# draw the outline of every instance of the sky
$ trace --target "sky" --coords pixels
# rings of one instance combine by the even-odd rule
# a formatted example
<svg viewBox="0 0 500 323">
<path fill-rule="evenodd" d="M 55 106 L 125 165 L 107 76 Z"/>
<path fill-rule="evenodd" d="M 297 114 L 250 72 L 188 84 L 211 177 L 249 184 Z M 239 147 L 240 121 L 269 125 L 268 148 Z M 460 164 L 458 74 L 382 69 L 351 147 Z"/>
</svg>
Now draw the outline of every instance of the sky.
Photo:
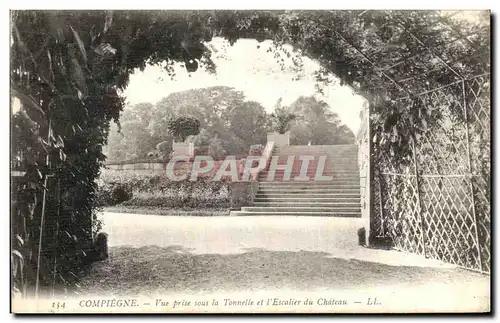
<svg viewBox="0 0 500 323">
<path fill-rule="evenodd" d="M 154 104 L 171 93 L 197 88 L 201 88 L 213 86 L 229 86 L 243 92 L 248 100 L 260 102 L 267 112 L 272 112 L 277 101 L 281 98 L 283 106 L 290 104 L 301 96 L 314 96 L 327 102 L 333 111 L 337 113 L 343 123 L 356 133 L 360 123 L 359 114 L 365 100 L 361 96 L 353 94 L 351 88 L 339 85 L 338 79 L 331 74 L 330 78 L 332 82 L 327 86 L 323 86 L 323 95 L 317 91 L 313 73 L 321 68 L 318 63 L 300 55 L 300 53 L 294 54 L 302 57 L 303 67 L 301 71 L 292 70 L 293 65 L 291 59 L 283 56 L 286 69 L 282 70 L 281 65 L 277 63 L 273 53 L 267 51 L 271 44 L 268 40 L 259 44 L 256 40 L 240 39 L 231 47 L 225 40 L 215 39 L 208 44 L 212 51 L 212 58 L 217 68 L 217 74 L 213 75 L 202 69 L 190 74 L 178 63 L 175 68 L 176 74 L 174 81 L 161 66 L 148 66 L 143 72 L 137 71 L 131 75 L 129 85 L 123 93 L 127 103 L 132 104 L 143 102 L 149 102 Z M 294 80 L 298 75 L 302 77 L 298 80 Z"/>
</svg>

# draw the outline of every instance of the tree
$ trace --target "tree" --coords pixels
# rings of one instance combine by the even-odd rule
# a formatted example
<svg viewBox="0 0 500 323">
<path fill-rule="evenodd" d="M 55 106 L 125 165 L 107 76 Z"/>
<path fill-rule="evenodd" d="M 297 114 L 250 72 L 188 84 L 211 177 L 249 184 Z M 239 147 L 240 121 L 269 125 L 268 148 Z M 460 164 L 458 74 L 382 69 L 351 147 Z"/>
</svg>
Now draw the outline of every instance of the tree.
<svg viewBox="0 0 500 323">
<path fill-rule="evenodd" d="M 267 125 L 267 114 L 260 103 L 252 101 L 246 101 L 243 92 L 235 90 L 234 88 L 222 86 L 216 86 L 207 88 L 195 89 L 173 93 L 159 101 L 153 109 L 153 115 L 149 128 L 152 134 L 157 136 L 167 131 L 168 120 L 176 115 L 187 114 L 200 120 L 200 126 L 207 133 L 199 135 L 214 138 L 216 134 L 229 154 L 244 154 L 252 144 L 264 143 L 266 139 Z"/>
<path fill-rule="evenodd" d="M 230 154 L 243 154 L 248 151 L 251 145 L 258 144 L 264 144 L 267 139 L 267 121 L 268 117 L 263 107 L 260 103 L 253 101 L 246 101 L 240 104 L 228 106 L 224 114 L 226 126 L 226 132 L 221 136 L 224 143 L 224 145 Z"/>
<path fill-rule="evenodd" d="M 309 140 L 312 144 L 321 145 L 354 144 L 355 140 L 354 133 L 346 126 L 342 124 L 337 114 L 331 111 L 327 103 L 319 100 L 312 96 L 310 97 L 300 97 L 288 107 L 288 110 L 295 115 L 298 115 L 291 127 L 291 141 L 293 144 L 302 145 L 308 144 Z"/>
<path fill-rule="evenodd" d="M 218 158 L 223 156 L 226 154 L 226 150 L 224 149 L 222 141 L 217 137 L 219 136 L 214 136 L 216 137 L 212 138 L 209 144 L 208 151 L 209 155 L 213 157 L 214 158 Z"/>
<path fill-rule="evenodd" d="M 147 156 L 149 152 L 153 151 L 158 143 L 173 138 L 167 133 L 160 133 L 153 135 L 149 129 L 150 125 L 153 120 L 153 105 L 150 103 L 140 103 L 131 106 L 125 107 L 121 115 L 120 124 L 119 128 L 113 126 L 111 129 L 106 150 L 107 155 L 110 160 L 117 161 L 121 161 L 139 158 L 143 158 Z"/>
<path fill-rule="evenodd" d="M 200 121 L 194 117 L 188 116 L 182 116 L 171 119 L 168 124 L 168 129 L 170 133 L 176 141 L 180 142 L 184 142 L 188 137 L 188 136 L 200 134 Z"/>
<path fill-rule="evenodd" d="M 212 137 L 211 133 L 207 130 L 204 128 L 202 128 L 199 133 L 200 134 L 189 136 L 187 139 L 188 142 L 192 142 L 194 145 L 195 153 L 198 154 L 207 154 Z"/>
<path fill-rule="evenodd" d="M 223 123 L 223 118 L 226 108 L 238 106 L 243 104 L 245 98 L 243 92 L 224 86 L 215 86 L 204 88 L 194 89 L 173 93 L 162 99 L 155 105 L 153 114 L 154 118 L 150 127 L 152 134 L 157 135 L 166 131 L 168 125 L 168 121 L 173 117 L 181 115 L 189 115 L 199 120 L 201 127 L 216 132 L 223 133 L 225 126 Z"/>
</svg>

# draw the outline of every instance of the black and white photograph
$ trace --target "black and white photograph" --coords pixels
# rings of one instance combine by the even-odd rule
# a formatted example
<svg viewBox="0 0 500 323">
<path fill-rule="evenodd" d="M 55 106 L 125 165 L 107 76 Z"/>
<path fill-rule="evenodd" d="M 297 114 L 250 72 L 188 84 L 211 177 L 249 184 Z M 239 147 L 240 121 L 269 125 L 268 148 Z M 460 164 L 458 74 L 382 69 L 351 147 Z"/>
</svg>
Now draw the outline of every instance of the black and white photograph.
<svg viewBox="0 0 500 323">
<path fill-rule="evenodd" d="M 16 314 L 63 313 L 166 314 L 236 313 L 331 314 L 490 313 L 492 261 L 491 190 L 491 72 L 492 12 L 487 8 L 472 10 L 347 9 L 285 10 L 186 9 L 40 10 L 9 10 L 10 60 L 10 312 Z"/>
</svg>

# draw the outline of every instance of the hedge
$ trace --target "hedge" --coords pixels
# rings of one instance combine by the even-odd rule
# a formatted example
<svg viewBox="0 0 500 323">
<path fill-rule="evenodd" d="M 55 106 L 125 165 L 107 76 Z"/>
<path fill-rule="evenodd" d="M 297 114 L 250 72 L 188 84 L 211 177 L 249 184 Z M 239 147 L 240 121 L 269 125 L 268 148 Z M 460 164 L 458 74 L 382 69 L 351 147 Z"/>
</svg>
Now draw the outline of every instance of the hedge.
<svg viewBox="0 0 500 323">
<path fill-rule="evenodd" d="M 138 174 L 133 171 L 104 170 L 98 181 L 98 199 L 100 206 L 111 206 L 120 204 L 124 206 L 145 207 L 175 208 L 182 209 L 223 209 L 236 208 L 250 204 L 255 196 L 256 188 L 256 183 L 249 182 L 241 183 L 233 183 L 228 180 L 218 181 L 212 181 L 206 178 L 200 178 L 196 181 L 185 180 L 181 181 L 172 181 L 163 175 L 151 174 Z"/>
</svg>

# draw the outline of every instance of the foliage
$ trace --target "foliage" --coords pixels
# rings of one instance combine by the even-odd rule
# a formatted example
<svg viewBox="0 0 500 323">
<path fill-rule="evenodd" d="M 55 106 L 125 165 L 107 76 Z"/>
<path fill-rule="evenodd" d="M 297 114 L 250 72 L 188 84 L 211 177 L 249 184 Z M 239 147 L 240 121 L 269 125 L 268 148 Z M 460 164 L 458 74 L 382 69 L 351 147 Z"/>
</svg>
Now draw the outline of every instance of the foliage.
<svg viewBox="0 0 500 323">
<path fill-rule="evenodd" d="M 228 106 L 224 114 L 224 119 L 223 119 L 228 126 L 225 132 L 220 137 L 226 150 L 231 154 L 244 154 L 252 144 L 266 144 L 268 127 L 267 122 L 269 117 L 260 103 L 253 101 L 246 101 L 241 104 Z"/>
<path fill-rule="evenodd" d="M 102 148 L 106 143 L 111 120 L 117 121 L 124 103 L 118 92 L 126 87 L 131 73 L 137 68 L 143 69 L 147 63 L 156 64 L 167 60 L 167 70 L 173 61 L 185 61 L 187 71 L 194 71 L 197 65 L 214 70 L 210 58 L 202 43 L 213 36 L 212 28 L 200 24 L 208 18 L 207 13 L 200 16 L 193 13 L 166 12 L 94 11 L 13 11 L 11 15 L 11 94 L 21 100 L 22 110 L 12 117 L 13 143 L 12 166 L 27 173 L 13 190 L 16 207 L 12 208 L 13 227 L 12 244 L 13 248 L 14 290 L 22 292 L 34 283 L 36 273 L 30 268 L 40 268 L 42 284 L 71 285 L 83 260 L 85 245 L 92 240 L 92 225 L 95 221 L 95 182 L 105 159 Z M 55 258 L 50 251 L 42 253 L 40 264 L 37 257 L 42 208 L 46 221 L 42 250 L 54 250 Z M 44 195 L 46 184 L 49 191 L 48 197 Z M 57 262 L 57 273 L 51 273 Z M 62 188 L 59 196 L 57 186 Z"/>
<path fill-rule="evenodd" d="M 342 124 L 337 114 L 330 111 L 328 104 L 313 97 L 300 97 L 288 107 L 288 110 L 298 117 L 291 127 L 290 133 L 291 137 L 291 144 L 300 145 L 306 145 L 309 141 L 314 145 L 353 144 L 355 139 L 352 131 L 346 126 Z"/>
<path fill-rule="evenodd" d="M 281 98 L 277 103 L 275 107 L 275 111 L 271 115 L 272 122 L 274 130 L 280 134 L 283 134 L 290 130 L 291 125 L 291 121 L 293 121 L 297 116 L 292 113 L 290 113 L 286 107 L 281 107 Z"/>
<path fill-rule="evenodd" d="M 152 135 L 148 127 L 154 121 L 153 110 L 153 105 L 149 103 L 140 103 L 135 105 L 125 108 L 120 115 L 120 122 L 118 126 L 113 124 L 111 127 L 108 139 L 108 143 L 105 147 L 104 152 L 109 160 L 119 161 L 124 160 L 131 160 L 144 157 L 152 151 L 156 151 L 157 145 L 162 142 L 172 141 L 172 136 L 168 134 L 167 129 L 162 133 Z M 156 155 L 162 155 L 166 152 L 158 151 Z"/>
<path fill-rule="evenodd" d="M 241 91 L 237 91 L 230 87 L 220 86 L 214 86 L 205 88 L 195 89 L 172 93 L 158 102 L 155 106 L 153 112 L 155 117 L 150 127 L 153 134 L 159 134 L 164 132 L 168 127 L 168 122 L 171 118 L 183 115 L 189 115 L 199 120 L 201 127 L 210 131 L 212 135 L 216 133 L 222 135 L 224 131 L 223 119 L 226 112 L 226 108 L 233 108 L 244 103 L 244 96 Z"/>
<path fill-rule="evenodd" d="M 193 143 L 195 146 L 195 155 L 208 155 L 216 158 L 224 156 L 226 152 L 223 146 L 222 142 L 218 137 L 218 135 L 212 136 L 206 129 L 202 129 L 198 135 L 189 137 L 188 141 Z"/>
<path fill-rule="evenodd" d="M 265 148 L 265 146 L 261 144 L 255 144 L 257 145 L 252 145 L 249 150 L 249 155 L 261 155 Z"/>
<path fill-rule="evenodd" d="M 131 199 L 133 195 L 132 192 L 127 185 L 122 183 L 108 182 L 101 181 L 98 186 L 97 199 L 96 204 L 99 206 L 112 206 L 123 202 Z"/>
<path fill-rule="evenodd" d="M 156 146 L 156 150 L 161 158 L 165 159 L 172 151 L 173 143 L 171 140 L 166 140 L 168 141 L 163 141 L 157 144 Z"/>
<path fill-rule="evenodd" d="M 190 136 L 187 140 L 188 142 L 192 142 L 194 144 L 195 148 L 195 149 L 199 149 L 199 152 L 208 153 L 208 147 L 212 139 L 212 137 L 209 131 L 204 128 L 200 129 L 200 133 L 194 136 Z"/>
<path fill-rule="evenodd" d="M 226 155 L 226 151 L 223 146 L 221 141 L 217 136 L 211 140 L 209 145 L 208 148 L 208 154 L 214 158 L 218 158 L 222 157 Z"/>
<path fill-rule="evenodd" d="M 121 204 L 125 206 L 142 207 L 153 207 L 185 209 L 208 208 L 229 208 L 231 187 L 229 182 L 212 181 L 208 178 L 201 177 L 196 181 L 190 181 L 189 179 L 182 181 L 170 181 L 165 176 L 148 174 L 141 175 L 131 171 L 116 171 L 106 170 L 102 175 L 100 181 L 99 194 L 106 198 L 110 195 L 109 190 L 119 188 L 126 192 L 128 199 Z M 117 200 L 111 195 L 108 205 L 114 205 Z M 134 193 L 129 195 L 129 191 Z M 116 183 L 120 183 L 118 187 Z"/>
<path fill-rule="evenodd" d="M 215 141 L 212 145 L 220 145 L 227 153 L 236 155 L 245 153 L 252 144 L 264 143 L 266 139 L 267 125 L 267 115 L 261 104 L 253 101 L 246 101 L 243 92 L 224 86 L 216 86 L 205 88 L 195 89 L 173 93 L 162 99 L 150 108 L 143 112 L 147 115 L 151 115 L 149 123 L 136 131 L 141 139 L 128 138 L 135 136 L 136 129 L 132 128 L 133 124 L 125 121 L 130 114 L 129 109 L 136 110 L 135 106 L 125 107 L 121 119 L 121 132 L 112 129 L 106 149 L 110 160 L 131 160 L 144 157 L 147 151 L 149 155 L 160 158 L 165 155 L 161 153 L 153 146 L 160 141 L 172 141 L 173 137 L 168 134 L 168 121 L 177 116 L 188 114 L 200 120 L 200 133 L 196 136 L 188 136 L 187 140 L 195 143 L 195 152 L 208 154 L 208 148 L 211 142 Z M 136 149 L 135 142 L 142 142 L 141 149 Z"/>
<path fill-rule="evenodd" d="M 229 210 L 226 208 L 222 208 L 220 209 L 216 208 L 202 209 L 198 208 L 194 209 L 187 209 L 187 210 L 175 208 L 171 209 L 167 208 L 149 207 L 140 207 L 121 205 L 116 205 L 118 206 L 106 207 L 106 212 L 121 213 L 144 214 L 156 215 L 179 216 L 197 216 L 204 217 L 221 216 L 225 216 L 229 215 Z"/>
<path fill-rule="evenodd" d="M 185 115 L 170 119 L 167 126 L 168 130 L 175 140 L 179 142 L 183 142 L 189 137 L 187 136 L 195 135 L 199 134 L 200 130 L 200 121 L 193 117 Z"/>
</svg>

